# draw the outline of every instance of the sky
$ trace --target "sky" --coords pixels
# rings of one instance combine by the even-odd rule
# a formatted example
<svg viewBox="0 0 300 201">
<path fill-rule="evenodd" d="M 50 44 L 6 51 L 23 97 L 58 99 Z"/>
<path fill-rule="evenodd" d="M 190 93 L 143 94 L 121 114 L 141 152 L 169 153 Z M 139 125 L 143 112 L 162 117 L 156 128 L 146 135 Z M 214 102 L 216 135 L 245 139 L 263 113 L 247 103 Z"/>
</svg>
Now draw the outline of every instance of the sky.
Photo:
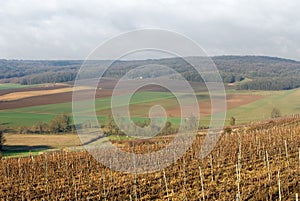
<svg viewBox="0 0 300 201">
<path fill-rule="evenodd" d="M 51 0 L 47 1 L 33 0 L 2 0 L 0 8 L 0 58 L 7 59 L 83 59 L 100 44 L 116 35 L 133 30 L 147 28 L 167 29 L 184 35 L 195 41 L 210 55 L 261 55 L 274 56 L 300 60 L 300 0 L 288 0 L 284 1 L 276 0 L 183 0 L 176 1 L 164 0 L 124 0 L 120 1 L 112 0 L 92 0 L 88 1 L 70 0 Z"/>
</svg>

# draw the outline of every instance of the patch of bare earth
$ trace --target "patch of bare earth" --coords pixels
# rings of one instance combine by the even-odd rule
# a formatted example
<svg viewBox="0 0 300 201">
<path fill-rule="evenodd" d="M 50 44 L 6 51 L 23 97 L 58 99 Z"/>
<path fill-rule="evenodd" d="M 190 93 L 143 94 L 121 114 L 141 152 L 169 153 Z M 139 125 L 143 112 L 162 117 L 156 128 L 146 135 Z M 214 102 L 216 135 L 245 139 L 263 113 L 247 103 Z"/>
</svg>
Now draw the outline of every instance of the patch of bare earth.
<svg viewBox="0 0 300 201">
<path fill-rule="evenodd" d="M 264 96 L 248 94 L 229 94 L 231 95 L 227 95 L 227 99 L 226 101 L 227 105 L 227 109 L 231 109 L 237 107 L 248 104 L 257 100 L 258 100 Z M 206 116 L 211 115 L 211 101 L 209 100 L 199 101 L 199 107 L 201 116 Z M 181 108 L 178 107 L 167 110 L 168 117 L 169 116 L 179 117 L 181 114 L 180 109 Z M 221 112 L 221 110 L 217 110 L 216 112 Z"/>
</svg>

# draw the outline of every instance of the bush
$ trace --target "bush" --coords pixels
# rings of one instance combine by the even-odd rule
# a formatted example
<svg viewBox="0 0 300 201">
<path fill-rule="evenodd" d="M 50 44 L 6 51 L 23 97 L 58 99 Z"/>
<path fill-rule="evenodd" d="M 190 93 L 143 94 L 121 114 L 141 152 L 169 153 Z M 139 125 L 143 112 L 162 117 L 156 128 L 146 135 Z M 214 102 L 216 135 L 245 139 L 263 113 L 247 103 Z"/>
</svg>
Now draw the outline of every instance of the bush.
<svg viewBox="0 0 300 201">
<path fill-rule="evenodd" d="M 281 113 L 279 109 L 277 108 L 273 108 L 272 112 L 271 113 L 271 118 L 276 118 L 281 117 Z"/>
<path fill-rule="evenodd" d="M 63 133 L 70 132 L 72 128 L 71 125 L 71 120 L 70 116 L 69 116 L 65 114 L 58 114 L 60 115 L 56 115 L 51 121 L 49 126 L 49 130 L 54 133 L 58 133 L 63 132 Z"/>
<path fill-rule="evenodd" d="M 43 122 L 39 122 L 37 123 L 31 128 L 31 132 L 34 133 L 42 134 L 47 133 L 49 133 L 49 125 L 47 123 Z"/>
</svg>

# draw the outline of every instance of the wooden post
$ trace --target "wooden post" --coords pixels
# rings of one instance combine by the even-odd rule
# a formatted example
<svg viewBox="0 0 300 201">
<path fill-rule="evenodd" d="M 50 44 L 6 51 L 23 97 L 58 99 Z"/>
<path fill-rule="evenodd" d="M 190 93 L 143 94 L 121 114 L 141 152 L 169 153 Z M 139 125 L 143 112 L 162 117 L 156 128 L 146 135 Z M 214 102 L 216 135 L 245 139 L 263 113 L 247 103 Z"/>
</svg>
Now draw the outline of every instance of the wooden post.
<svg viewBox="0 0 300 201">
<path fill-rule="evenodd" d="M 279 191 L 278 189 L 279 197 L 279 201 L 281 201 L 281 191 L 280 178 L 280 170 L 278 170 L 278 185 Z"/>
<path fill-rule="evenodd" d="M 167 200 L 169 201 L 168 187 L 166 177 L 165 171 L 163 168 L 163 174 L 165 185 L 166 192 L 167 196 Z"/>
<path fill-rule="evenodd" d="M 205 199 L 204 188 L 202 175 L 202 171 L 200 165 L 199 168 L 199 173 L 201 186 L 202 196 L 202 200 L 204 201 Z"/>
</svg>

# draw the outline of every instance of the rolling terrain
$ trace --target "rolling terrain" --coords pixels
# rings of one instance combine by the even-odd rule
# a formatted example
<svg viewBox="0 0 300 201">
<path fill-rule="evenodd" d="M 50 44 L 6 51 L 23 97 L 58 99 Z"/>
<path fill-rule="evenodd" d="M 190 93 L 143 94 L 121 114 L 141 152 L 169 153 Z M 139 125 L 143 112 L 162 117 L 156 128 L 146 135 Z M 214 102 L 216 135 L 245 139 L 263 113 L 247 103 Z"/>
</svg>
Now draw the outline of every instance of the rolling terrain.
<svg viewBox="0 0 300 201">
<path fill-rule="evenodd" d="M 216 65 L 224 82 L 230 84 L 237 82 L 244 81 L 233 87 L 237 89 L 266 90 L 286 90 L 300 87 L 300 62 L 293 60 L 281 58 L 264 56 L 216 56 L 211 58 Z M 29 85 L 45 83 L 70 82 L 71 83 L 76 79 L 76 75 L 79 69 L 84 62 L 79 60 L 67 61 L 54 61 L 10 60 L 0 60 L 0 83 L 12 82 L 11 87 L 21 87 L 13 83 Z M 104 76 L 110 78 L 121 78 L 125 73 L 138 66 L 149 65 L 157 65 L 168 66 L 181 73 L 183 77 L 189 81 L 204 82 L 192 67 L 180 58 L 166 58 L 161 59 L 122 61 L 87 61 L 91 71 L 87 72 L 86 78 L 92 78 L 96 76 L 99 69 L 104 69 L 107 65 L 111 64 L 110 68 L 105 72 Z M 134 77 L 138 77 L 142 76 L 146 78 L 154 72 L 149 69 L 137 75 L 131 75 Z M 200 65 L 204 65 L 206 59 L 199 57 L 192 57 L 193 61 Z M 155 73 L 155 76 L 172 76 L 170 73 L 162 70 Z"/>
<path fill-rule="evenodd" d="M 192 146 L 183 157 L 165 169 L 154 173 L 136 174 L 130 174 L 112 170 L 97 162 L 88 152 L 82 151 L 73 152 L 65 151 L 46 153 L 41 155 L 21 158 L 8 158 L 0 160 L 0 199 L 25 200 L 39 200 L 43 199 L 54 200 L 141 200 L 200 200 L 295 200 L 300 191 L 300 152 L 299 148 L 300 140 L 300 118 L 298 114 L 291 117 L 276 119 L 272 122 L 261 122 L 240 127 L 234 127 L 224 132 L 213 151 L 201 161 L 198 157 L 204 140 L 205 132 L 197 136 Z M 124 150 L 147 154 L 149 150 L 154 151 L 164 147 L 171 137 L 159 137 L 154 139 L 141 141 L 134 148 L 129 140 L 111 142 L 119 144 Z M 113 161 L 118 159 L 107 150 L 106 154 Z M 121 164 L 128 165 L 125 158 L 119 158 Z M 180 146 L 185 146 L 183 141 Z"/>
<path fill-rule="evenodd" d="M 227 91 L 227 121 L 232 115 L 236 118 L 238 123 L 246 123 L 252 121 L 270 118 L 271 110 L 275 107 L 279 109 L 283 115 L 295 114 L 300 112 L 300 106 L 297 100 L 300 98 L 300 89 L 292 89 L 294 90 L 272 91 L 255 91 L 231 90 Z M 62 92 L 64 93 L 34 96 L 17 100 L 6 101 L 0 102 L 0 122 L 8 125 L 14 127 L 23 125 L 28 126 L 32 125 L 38 121 L 42 121 L 49 122 L 56 114 L 63 113 L 71 114 L 72 100 L 72 92 Z M 168 92 L 156 92 L 146 91 L 139 92 L 133 97 L 130 108 L 134 117 L 147 117 L 149 108 L 154 105 L 160 104 L 166 107 L 169 117 L 175 119 L 180 116 L 179 106 L 174 96 Z M 96 97 L 96 111 L 99 116 L 105 116 L 110 114 L 110 102 L 111 90 L 97 90 Z M 207 118 L 210 114 L 210 100 L 207 92 L 198 92 L 199 107 L 203 118 Z M 45 91 L 54 89 L 52 88 L 44 88 Z M 0 90 L 4 96 L 6 90 Z M 9 89 L 10 93 L 14 93 L 14 90 Z M 37 88 L 31 88 L 35 90 Z"/>
<path fill-rule="evenodd" d="M 129 109 L 132 120 L 142 127 L 147 125 L 150 108 L 156 105 L 162 106 L 167 114 L 170 127 L 169 134 L 167 129 L 151 139 L 137 139 L 115 131 L 111 122 L 111 97 L 121 72 L 125 72 L 136 66 L 150 62 L 158 64 L 171 65 L 186 77 L 194 90 L 200 109 L 200 126 L 191 147 L 182 140 L 172 149 L 167 149 L 172 156 L 165 161 L 172 161 L 171 165 L 156 172 L 146 172 L 138 174 L 143 169 L 134 169 L 133 173 L 125 173 L 113 170 L 98 162 L 90 153 L 97 154 L 99 158 L 107 158 L 111 164 L 117 162 L 124 168 L 136 168 L 136 164 L 127 164 L 133 159 L 114 155 L 116 152 L 106 147 L 102 149 L 93 149 L 91 153 L 87 152 L 73 127 L 72 116 L 72 101 L 73 81 L 82 61 L 0 61 L 0 71 L 6 72 L 0 78 L 0 113 L 0 127 L 5 129 L 4 137 L 6 141 L 3 146 L 0 163 L 0 200 L 295 200 L 300 191 L 300 102 L 300 90 L 299 86 L 300 62 L 272 57 L 235 56 L 212 57 L 218 67 L 226 87 L 226 99 L 227 107 L 225 125 L 211 153 L 201 159 L 205 137 L 217 137 L 207 133 L 212 113 L 210 96 L 203 82 L 177 58 L 134 61 L 117 61 L 100 82 L 95 92 L 95 108 L 97 116 L 107 138 L 101 136 L 86 144 L 100 144 L 105 140 L 109 141 L 116 147 L 126 152 L 135 153 L 138 160 L 144 153 L 148 158 L 138 162 L 148 165 L 160 165 L 159 159 L 167 155 L 157 155 L 150 157 L 149 153 L 156 153 L 169 145 L 176 136 L 176 130 L 180 124 L 181 116 L 180 106 L 175 96 L 187 96 L 182 92 L 174 94 L 164 88 L 152 85 L 141 88 L 130 98 Z M 55 133 L 50 130 L 51 123 L 63 114 L 70 118 L 69 130 Z M 88 100 L 84 97 L 94 89 L 84 86 L 76 89 L 82 93 L 82 103 Z M 182 158 L 176 159 L 178 149 L 189 147 Z M 115 96 L 121 101 L 127 99 L 128 94 L 119 92 Z M 271 118 L 271 114 L 275 107 L 280 114 L 278 118 Z M 94 61 L 93 65 L 105 65 L 108 61 Z M 48 131 L 39 133 L 38 129 L 46 125 Z M 121 104 L 115 109 L 123 109 L 125 104 Z M 92 131 L 99 128 L 89 126 Z M 165 72 L 159 72 L 163 78 Z"/>
</svg>

